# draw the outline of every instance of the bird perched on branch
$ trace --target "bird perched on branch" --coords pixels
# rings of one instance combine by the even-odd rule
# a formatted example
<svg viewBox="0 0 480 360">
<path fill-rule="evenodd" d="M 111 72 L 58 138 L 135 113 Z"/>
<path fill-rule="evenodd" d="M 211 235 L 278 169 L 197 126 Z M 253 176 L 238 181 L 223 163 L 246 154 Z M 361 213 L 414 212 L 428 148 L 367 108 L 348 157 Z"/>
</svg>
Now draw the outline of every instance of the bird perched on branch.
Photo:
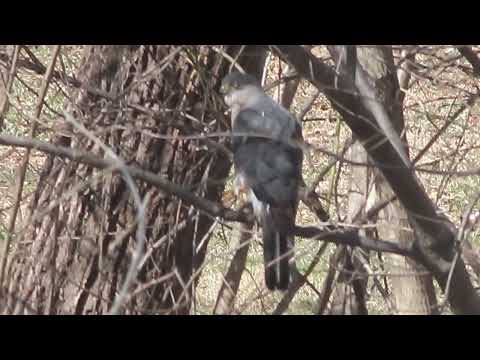
<svg viewBox="0 0 480 360">
<path fill-rule="evenodd" d="M 265 275 L 265 280 L 268 290 L 287 290 L 290 280 L 290 260 L 293 255 L 294 238 L 293 233 L 298 202 L 298 192 L 302 179 L 302 171 L 303 153 L 301 145 L 303 141 L 301 125 L 289 112 L 264 92 L 259 82 L 252 76 L 234 71 L 223 79 L 220 91 L 224 96 L 225 103 L 230 107 L 231 111 L 234 162 L 236 174 L 236 193 L 245 193 L 253 208 L 255 216 L 262 228 Z"/>
</svg>

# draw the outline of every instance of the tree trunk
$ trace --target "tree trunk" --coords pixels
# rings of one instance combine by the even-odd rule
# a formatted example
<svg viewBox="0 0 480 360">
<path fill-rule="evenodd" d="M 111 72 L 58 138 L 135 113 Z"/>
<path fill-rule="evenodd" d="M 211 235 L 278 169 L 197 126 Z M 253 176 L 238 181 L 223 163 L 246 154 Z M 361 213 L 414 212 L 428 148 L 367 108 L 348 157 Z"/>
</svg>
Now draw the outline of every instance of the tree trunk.
<svg viewBox="0 0 480 360">
<path fill-rule="evenodd" d="M 368 279 L 366 272 L 358 258 L 359 254 L 356 254 L 356 249 L 351 249 L 345 246 L 338 246 L 336 252 L 332 255 L 332 259 L 337 258 L 338 261 L 336 265 L 339 270 L 337 281 L 332 297 L 329 314 L 336 315 L 367 315 L 368 313 L 366 306 L 366 287 Z M 350 183 L 348 195 L 348 207 L 347 222 L 352 222 L 357 215 L 364 215 L 369 194 L 369 173 L 371 173 L 367 167 L 359 166 L 352 166 L 352 172 L 350 176 Z M 355 142 L 351 147 L 348 153 L 349 160 L 356 162 L 363 163 L 367 163 L 367 155 L 360 143 Z"/>
<path fill-rule="evenodd" d="M 423 267 L 411 260 L 404 257 L 392 254 L 385 254 L 386 267 L 392 275 L 388 278 L 391 285 L 391 291 L 397 314 L 431 314 L 435 312 L 434 307 L 436 300 L 432 277 Z M 383 46 L 358 47 L 358 61 L 368 75 L 369 79 L 375 86 L 379 100 L 383 101 L 386 109 L 390 112 L 390 117 L 394 122 L 394 127 L 399 135 L 404 131 L 403 103 L 399 101 L 399 87 L 391 47 Z M 403 207 L 396 201 L 386 206 L 384 210 L 380 212 L 378 220 L 378 233 L 380 238 L 394 242 L 411 243 L 415 238 L 409 224 L 407 215 Z M 389 185 L 380 172 L 376 171 L 376 183 L 377 201 L 384 201 L 390 199 L 394 194 Z M 404 135 L 402 140 L 407 144 L 406 138 Z"/>
<path fill-rule="evenodd" d="M 432 278 L 421 266 L 408 259 L 396 255 L 386 254 L 387 269 L 393 274 L 390 279 L 393 299 L 398 313 L 418 313 L 429 314 L 434 312 L 435 296 Z M 367 75 L 372 87 L 376 90 L 377 98 L 383 102 L 393 120 L 396 131 L 401 134 L 404 127 L 403 108 L 398 85 L 391 47 L 383 46 L 358 46 L 357 51 L 357 66 L 361 66 Z M 361 293 L 362 287 L 357 284 L 357 292 L 353 289 L 354 279 L 352 273 L 365 272 L 357 257 L 352 256 L 352 252 L 345 249 L 339 249 L 342 253 L 342 266 L 347 272 L 340 272 L 338 280 L 342 286 L 337 286 L 336 290 L 332 299 L 331 313 L 358 314 L 361 307 L 354 293 Z M 414 238 L 404 209 L 397 201 L 388 205 L 380 214 L 378 221 L 378 235 L 385 240 L 411 242 Z M 377 201 L 385 201 L 394 195 L 389 185 L 383 177 L 380 171 L 376 171 L 374 179 Z M 349 200 L 349 209 L 356 208 L 355 204 L 363 204 L 364 212 L 368 191 L 366 181 L 363 187 L 354 186 L 350 189 Z M 357 156 L 353 160 L 366 163 L 368 159 L 366 153 L 358 143 L 356 150 L 351 150 Z M 359 183 L 364 179 L 368 178 L 367 169 L 354 169 L 351 176 L 360 180 L 352 180 Z M 363 209 L 357 209 L 353 214 L 349 211 L 349 219 Z M 330 47 L 331 53 L 335 55 L 334 47 Z"/>
<path fill-rule="evenodd" d="M 87 46 L 77 77 L 82 83 L 81 89 L 72 93 L 73 102 L 65 108 L 80 123 L 129 164 L 133 163 L 186 187 L 196 194 L 219 202 L 231 165 L 230 159 L 207 140 L 183 140 L 177 136 L 226 131 L 230 125 L 223 115 L 223 106 L 216 92 L 220 81 L 230 67 L 226 58 L 208 46 L 163 46 Z M 31 207 L 30 217 L 18 237 L 8 263 L 6 283 L 3 289 L 3 313 L 80 314 L 101 314 L 109 311 L 124 281 L 136 247 L 136 207 L 126 183 L 121 176 L 49 155 L 43 167 Z M 192 301 L 192 290 L 198 278 L 208 242 L 208 231 L 215 220 L 155 187 L 136 181 L 141 197 L 147 199 L 145 219 L 146 227 L 146 248 L 134 282 L 121 312 L 128 314 L 165 313 L 188 314 Z M 69 147 L 86 149 L 101 156 L 105 153 L 97 144 L 70 126 L 61 125 L 52 142 Z M 251 71 L 265 56 L 254 46 L 228 46 L 223 51 Z M 225 138 L 218 138 L 219 144 L 226 144 Z M 158 138 L 157 134 L 172 138 Z"/>
</svg>

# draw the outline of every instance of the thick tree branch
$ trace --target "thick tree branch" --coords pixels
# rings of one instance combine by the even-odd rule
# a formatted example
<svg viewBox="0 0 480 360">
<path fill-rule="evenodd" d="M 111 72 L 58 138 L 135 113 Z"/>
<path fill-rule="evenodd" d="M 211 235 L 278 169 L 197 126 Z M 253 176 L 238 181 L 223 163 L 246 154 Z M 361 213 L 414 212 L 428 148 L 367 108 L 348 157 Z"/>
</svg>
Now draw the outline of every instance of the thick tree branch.
<svg viewBox="0 0 480 360">
<path fill-rule="evenodd" d="M 329 242 L 332 242 L 339 245 L 345 245 L 353 247 L 361 247 L 366 250 L 391 253 L 411 257 L 418 261 L 422 261 L 413 244 L 406 245 L 380 240 L 375 240 L 359 235 L 357 230 L 348 230 L 326 231 L 316 227 L 310 226 L 304 227 L 300 226 L 296 226 L 295 231 L 295 235 L 304 238 Z"/>
</svg>

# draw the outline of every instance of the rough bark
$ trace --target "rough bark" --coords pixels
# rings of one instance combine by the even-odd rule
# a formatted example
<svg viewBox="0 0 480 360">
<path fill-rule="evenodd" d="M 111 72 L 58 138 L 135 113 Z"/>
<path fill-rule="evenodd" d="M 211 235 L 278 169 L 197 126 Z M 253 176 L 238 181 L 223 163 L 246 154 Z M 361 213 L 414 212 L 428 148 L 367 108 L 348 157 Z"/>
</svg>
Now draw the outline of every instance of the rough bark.
<svg viewBox="0 0 480 360">
<path fill-rule="evenodd" d="M 66 110 L 129 164 L 134 164 L 161 175 L 173 182 L 184 186 L 196 194 L 219 202 L 230 168 L 230 160 L 222 153 L 215 151 L 200 140 L 181 140 L 174 136 L 205 132 L 225 131 L 229 126 L 223 115 L 223 108 L 215 91 L 230 66 L 226 58 L 206 46 L 187 46 L 180 50 L 175 46 L 88 46 L 76 77 L 83 85 L 71 94 L 75 102 L 67 106 Z M 35 194 L 30 206 L 31 214 L 18 238 L 8 263 L 7 284 L 2 289 L 2 313 L 81 314 L 100 314 L 108 312 L 123 282 L 136 245 L 136 208 L 128 189 L 121 176 L 49 155 L 42 170 Z M 212 225 L 213 219 L 184 204 L 169 194 L 137 180 L 136 184 L 142 197 L 148 198 L 146 218 L 146 255 L 122 312 L 127 314 L 142 313 L 189 313 L 192 297 L 192 288 L 199 276 L 208 240 L 196 249 Z M 103 156 L 103 151 L 93 142 L 59 120 L 58 132 L 51 142 L 63 146 L 81 148 Z M 253 45 L 237 58 L 242 65 L 255 65 L 257 50 Z M 224 51 L 234 59 L 238 54 L 239 46 L 227 46 Z M 170 135 L 172 139 L 158 138 L 150 134 Z"/>
</svg>

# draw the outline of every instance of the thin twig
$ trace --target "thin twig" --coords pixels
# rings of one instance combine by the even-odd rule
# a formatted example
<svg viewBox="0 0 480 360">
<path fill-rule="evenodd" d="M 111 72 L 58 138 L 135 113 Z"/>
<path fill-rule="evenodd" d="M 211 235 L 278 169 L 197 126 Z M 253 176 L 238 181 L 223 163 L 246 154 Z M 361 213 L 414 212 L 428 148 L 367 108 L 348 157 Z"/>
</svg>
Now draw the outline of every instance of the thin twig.
<svg viewBox="0 0 480 360">
<path fill-rule="evenodd" d="M 9 221 L 8 226 L 7 240 L 5 242 L 0 265 L 0 288 L 2 288 L 6 262 L 8 256 L 8 252 L 13 236 L 17 214 L 20 206 L 26 171 L 30 156 L 31 149 L 27 148 L 19 168 L 19 174 L 17 186 L 17 190 L 15 196 L 15 204 L 12 210 Z M 51 61 L 43 79 L 35 111 L 34 118 L 39 118 L 41 114 L 45 97 L 50 83 L 51 78 L 60 49 L 61 45 L 57 45 L 54 49 Z M 31 125 L 29 137 L 33 138 L 35 137 L 38 124 L 35 120 Z"/>
<path fill-rule="evenodd" d="M 313 271 L 320 260 L 328 245 L 325 241 L 319 248 L 313 259 L 304 274 L 302 274 L 295 268 L 294 276 L 294 280 L 281 300 L 275 309 L 272 314 L 275 315 L 280 315 L 284 313 L 287 309 L 289 305 L 297 293 L 308 280 L 308 277 Z"/>
</svg>

